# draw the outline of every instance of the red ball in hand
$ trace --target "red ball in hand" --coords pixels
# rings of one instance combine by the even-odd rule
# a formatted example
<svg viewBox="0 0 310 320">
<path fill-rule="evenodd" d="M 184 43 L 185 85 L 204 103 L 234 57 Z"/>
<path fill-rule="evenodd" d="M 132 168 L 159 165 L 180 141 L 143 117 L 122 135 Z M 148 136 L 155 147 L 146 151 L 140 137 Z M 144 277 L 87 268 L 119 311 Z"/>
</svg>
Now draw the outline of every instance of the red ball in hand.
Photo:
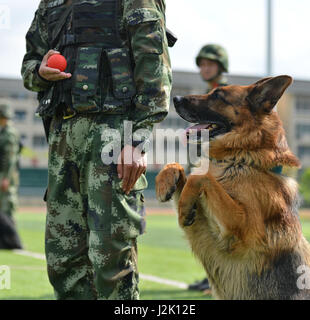
<svg viewBox="0 0 310 320">
<path fill-rule="evenodd" d="M 54 54 L 48 58 L 47 62 L 47 66 L 51 68 L 58 69 L 62 72 L 65 71 L 65 70 L 67 66 L 67 62 L 65 58 L 65 57 L 60 54 Z"/>
</svg>

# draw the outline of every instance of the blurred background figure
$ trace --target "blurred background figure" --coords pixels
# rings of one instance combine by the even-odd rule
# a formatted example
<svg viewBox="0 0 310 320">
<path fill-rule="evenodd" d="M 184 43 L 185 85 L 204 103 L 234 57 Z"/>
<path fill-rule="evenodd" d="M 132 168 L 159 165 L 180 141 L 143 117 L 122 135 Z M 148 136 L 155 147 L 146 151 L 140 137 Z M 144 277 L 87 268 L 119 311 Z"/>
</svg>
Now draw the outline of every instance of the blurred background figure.
<svg viewBox="0 0 310 320">
<path fill-rule="evenodd" d="M 227 52 L 223 47 L 217 44 L 207 44 L 201 48 L 196 58 L 196 63 L 199 68 L 201 77 L 207 84 L 206 94 L 215 88 L 228 85 L 228 80 L 224 77 L 223 73 L 228 72 L 229 64 L 229 60 Z M 188 288 L 190 290 L 201 291 L 205 291 L 208 295 L 210 292 L 210 287 L 208 279 L 204 278 L 205 279 L 200 280 L 189 285 Z M 190 171 L 196 165 L 192 162 L 188 161 L 188 170 Z M 201 155 L 201 149 L 199 143 L 197 146 L 197 154 L 199 158 Z M 197 158 L 197 162 L 199 161 Z M 188 158 L 189 160 L 189 153 Z M 189 146 L 188 149 L 189 152 Z"/>
<path fill-rule="evenodd" d="M 202 47 L 196 59 L 196 63 L 200 70 L 200 74 L 203 80 L 207 83 L 208 87 L 207 88 L 206 93 L 208 93 L 213 89 L 218 87 L 227 85 L 227 79 L 223 75 L 224 72 L 228 72 L 229 63 L 227 51 L 221 46 L 217 44 L 209 44 Z"/>
<path fill-rule="evenodd" d="M 22 246 L 18 235 L 15 228 L 14 215 L 16 210 L 17 204 L 18 176 L 18 168 L 17 168 L 20 149 L 19 137 L 16 130 L 12 125 L 10 120 L 12 115 L 9 104 L 5 101 L 0 101 L 0 249 L 20 249 Z"/>
</svg>

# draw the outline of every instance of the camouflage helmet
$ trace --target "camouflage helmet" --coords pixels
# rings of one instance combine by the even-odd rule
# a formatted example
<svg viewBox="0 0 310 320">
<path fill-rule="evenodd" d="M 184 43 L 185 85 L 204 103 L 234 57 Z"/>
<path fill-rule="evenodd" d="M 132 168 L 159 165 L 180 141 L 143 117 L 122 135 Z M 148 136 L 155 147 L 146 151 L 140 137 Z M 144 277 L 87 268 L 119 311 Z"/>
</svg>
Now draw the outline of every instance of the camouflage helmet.
<svg viewBox="0 0 310 320">
<path fill-rule="evenodd" d="M 0 118 L 4 118 L 11 119 L 12 117 L 12 112 L 11 110 L 8 102 L 3 100 L 0 100 Z"/>
<path fill-rule="evenodd" d="M 203 47 L 202 48 L 196 58 L 196 63 L 198 67 L 199 65 L 200 59 L 207 59 L 215 61 L 219 63 L 223 69 L 224 72 L 228 72 L 228 68 L 229 64 L 227 51 L 221 46 L 219 45 L 214 44 L 210 44 Z"/>
</svg>

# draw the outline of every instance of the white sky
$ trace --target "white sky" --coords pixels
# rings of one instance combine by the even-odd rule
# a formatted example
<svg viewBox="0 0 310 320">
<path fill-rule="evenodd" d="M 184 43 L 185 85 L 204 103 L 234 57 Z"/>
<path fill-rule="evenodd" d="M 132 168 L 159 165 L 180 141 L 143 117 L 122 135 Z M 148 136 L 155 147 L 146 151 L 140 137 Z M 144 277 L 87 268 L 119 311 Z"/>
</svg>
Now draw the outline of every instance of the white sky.
<svg viewBox="0 0 310 320">
<path fill-rule="evenodd" d="M 266 55 L 266 0 L 166 0 L 167 8 L 167 26 L 178 36 L 179 40 L 174 48 L 170 50 L 172 63 L 174 70 L 184 70 L 197 71 L 194 60 L 201 46 L 207 43 L 218 43 L 226 47 L 230 56 L 230 72 L 234 74 L 265 75 Z M 273 37 L 274 53 L 273 66 L 274 74 L 288 74 L 296 78 L 310 80 L 310 21 L 309 17 L 310 9 L 310 0 L 274 0 L 274 30 Z M 3 5 L 9 6 L 11 15 L 11 26 L 9 30 L 0 29 L 0 77 L 20 77 L 20 69 L 23 56 L 25 52 L 25 42 L 24 38 L 40 0 L 0 0 L 0 26 L 1 24 L 1 9 Z"/>
</svg>

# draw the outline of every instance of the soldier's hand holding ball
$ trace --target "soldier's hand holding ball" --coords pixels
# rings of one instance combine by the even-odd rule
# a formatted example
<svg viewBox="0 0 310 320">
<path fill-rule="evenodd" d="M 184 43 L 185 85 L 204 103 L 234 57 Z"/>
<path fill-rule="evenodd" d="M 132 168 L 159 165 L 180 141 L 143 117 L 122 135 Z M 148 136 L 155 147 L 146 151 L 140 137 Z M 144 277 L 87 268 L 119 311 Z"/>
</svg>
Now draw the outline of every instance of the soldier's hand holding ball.
<svg viewBox="0 0 310 320">
<path fill-rule="evenodd" d="M 39 75 L 44 79 L 50 81 L 57 81 L 69 78 L 72 76 L 70 73 L 66 73 L 60 70 L 61 69 L 53 68 L 48 66 L 48 59 L 52 56 L 56 54 L 61 54 L 57 51 L 53 50 L 49 50 L 47 54 L 44 56 L 41 64 L 39 70 Z"/>
</svg>

